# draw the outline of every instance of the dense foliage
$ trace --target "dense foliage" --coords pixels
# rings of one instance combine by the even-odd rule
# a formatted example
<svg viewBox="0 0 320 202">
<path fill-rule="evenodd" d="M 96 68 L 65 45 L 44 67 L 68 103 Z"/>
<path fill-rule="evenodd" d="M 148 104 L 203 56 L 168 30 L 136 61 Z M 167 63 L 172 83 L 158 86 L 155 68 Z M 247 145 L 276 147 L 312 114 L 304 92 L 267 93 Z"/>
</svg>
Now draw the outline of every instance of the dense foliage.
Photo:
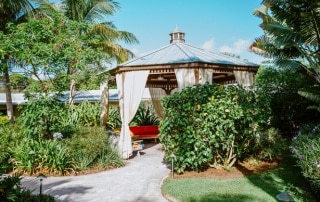
<svg viewBox="0 0 320 202">
<path fill-rule="evenodd" d="M 318 199 L 320 199 L 320 125 L 316 125 L 310 124 L 312 125 L 307 125 L 301 128 L 298 135 L 292 138 L 292 144 L 291 151 L 293 155 L 297 160 L 297 164 L 300 168 L 303 175 L 308 180 Z"/>
<path fill-rule="evenodd" d="M 35 174 L 40 172 L 60 175 L 67 174 L 71 172 L 79 172 L 90 169 L 93 167 L 103 170 L 112 167 L 118 167 L 124 165 L 117 151 L 111 148 L 104 129 L 99 127 L 99 103 L 92 104 L 87 101 L 82 102 L 78 105 L 66 105 L 54 97 L 38 97 L 31 100 L 24 108 L 17 125 L 5 125 L 0 128 L 0 137 L 2 144 L 0 146 L 0 159 L 1 171 L 7 172 L 12 170 L 16 170 L 30 174 Z"/>
<path fill-rule="evenodd" d="M 320 117 L 320 113 L 313 109 L 309 109 L 309 106 L 318 104 L 299 95 L 297 90 L 309 88 L 317 85 L 315 80 L 304 72 L 302 68 L 287 68 L 265 67 L 260 67 L 260 68 L 256 76 L 255 87 L 258 93 L 265 97 L 265 99 L 270 103 L 271 113 L 270 124 L 281 131 L 282 136 L 286 137 L 290 137 L 299 130 L 299 127 L 303 125 L 319 118 Z"/>
<path fill-rule="evenodd" d="M 0 191 L 1 189 L 0 196 L 0 200 L 1 202 L 20 201 L 41 202 L 53 202 L 55 201 L 53 197 L 45 194 L 39 195 L 32 195 L 32 192 L 21 187 L 20 180 L 21 182 L 21 178 L 19 174 L 14 174 L 11 176 L 1 176 L 1 173 L 0 175 Z"/>
<path fill-rule="evenodd" d="M 144 105 L 140 105 L 137 111 L 137 112 L 134 117 L 130 124 L 131 125 L 143 126 L 150 125 L 157 125 L 159 124 L 159 120 L 155 114 L 155 112 L 152 107 L 149 106 L 145 107 Z"/>
<path fill-rule="evenodd" d="M 160 134 L 159 138 L 166 152 L 166 160 L 171 161 L 171 154 L 175 155 L 175 169 L 179 173 L 189 169 L 196 170 L 204 169 L 210 165 L 216 167 L 222 166 L 228 169 L 240 158 L 244 158 L 252 154 L 258 143 L 258 139 L 264 135 L 263 130 L 266 128 L 269 115 L 268 107 L 265 102 L 255 95 L 252 91 L 246 90 L 238 86 L 222 87 L 224 86 L 204 84 L 185 88 L 180 93 L 176 93 L 163 99 L 165 117 L 160 123 Z"/>
</svg>

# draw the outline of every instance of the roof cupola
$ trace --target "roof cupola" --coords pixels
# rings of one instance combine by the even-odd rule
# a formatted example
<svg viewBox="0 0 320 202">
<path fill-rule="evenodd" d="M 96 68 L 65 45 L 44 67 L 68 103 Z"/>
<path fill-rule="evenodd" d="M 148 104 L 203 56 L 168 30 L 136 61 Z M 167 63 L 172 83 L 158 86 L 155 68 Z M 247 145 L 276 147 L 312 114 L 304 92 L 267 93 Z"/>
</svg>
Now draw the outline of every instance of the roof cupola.
<svg viewBox="0 0 320 202">
<path fill-rule="evenodd" d="M 171 39 L 170 40 L 170 44 L 173 43 L 185 43 L 185 33 L 180 30 L 179 29 L 177 25 L 176 27 L 170 34 Z"/>
</svg>

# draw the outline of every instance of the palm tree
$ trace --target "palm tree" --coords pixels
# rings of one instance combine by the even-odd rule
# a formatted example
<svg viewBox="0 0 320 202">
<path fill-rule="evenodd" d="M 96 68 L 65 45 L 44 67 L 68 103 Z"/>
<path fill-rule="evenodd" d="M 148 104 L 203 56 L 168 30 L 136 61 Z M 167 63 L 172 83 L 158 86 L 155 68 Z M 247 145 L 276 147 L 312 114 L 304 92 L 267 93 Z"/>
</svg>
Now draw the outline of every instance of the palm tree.
<svg viewBox="0 0 320 202">
<path fill-rule="evenodd" d="M 34 5 L 39 6 L 43 5 L 47 2 L 44 0 L 0 0 L 0 31 L 6 34 L 7 30 L 6 27 L 9 22 L 13 23 L 17 23 L 24 19 L 24 17 L 32 13 L 35 9 Z M 5 84 L 6 98 L 7 113 L 9 122 L 12 123 L 14 122 L 13 109 L 11 91 L 10 85 L 9 70 L 12 65 L 14 65 L 10 55 L 5 55 L 0 61 L 0 71 L 2 71 Z"/>
<path fill-rule="evenodd" d="M 256 53 L 275 60 L 275 64 L 281 67 L 302 67 L 313 77 L 320 83 L 320 5 L 318 0 L 264 0 L 261 7 L 255 10 L 254 14 L 262 19 L 261 27 L 265 33 L 264 35 L 256 39 L 254 43 L 251 46 L 251 50 Z M 310 100 L 320 103 L 320 92 L 317 86 L 316 90 L 312 88 L 306 89 L 299 89 L 298 94 Z M 315 107 L 312 107 L 320 111 L 320 106 Z M 270 10 L 272 15 L 267 12 Z"/>
<path fill-rule="evenodd" d="M 115 42 L 122 41 L 126 43 L 138 43 L 138 40 L 132 33 L 124 31 L 117 30 L 116 26 L 111 22 L 107 21 L 107 17 L 114 14 L 116 10 L 120 8 L 119 3 L 112 0 L 63 0 L 59 7 L 64 9 L 65 15 L 69 18 L 73 20 L 80 21 L 85 21 L 89 23 L 92 27 L 91 32 L 100 36 L 100 40 L 96 41 L 94 44 L 90 44 L 91 46 L 101 48 L 107 54 L 108 58 L 114 59 L 118 62 L 124 62 L 133 57 L 133 53 L 129 50 L 124 48 L 120 45 Z M 101 121 L 101 126 L 105 126 L 108 115 L 108 99 L 103 99 L 101 103 L 102 110 L 100 119 Z M 104 91 L 102 92 L 108 92 L 107 82 L 105 82 L 103 87 Z M 74 82 L 72 81 L 69 89 L 73 89 Z M 70 90 L 70 91 L 70 97 L 75 94 Z M 106 97 L 103 93 L 101 97 Z M 72 98 L 71 101 L 72 104 Z"/>
<path fill-rule="evenodd" d="M 264 35 L 256 39 L 254 43 L 251 46 L 251 50 L 256 53 L 275 60 L 276 64 L 283 67 L 301 66 L 320 83 L 320 5 L 317 0 L 264 0 L 261 7 L 255 10 L 254 14 L 262 19 L 261 27 L 264 31 Z M 270 15 L 268 11 L 271 11 L 272 15 Z"/>
<path fill-rule="evenodd" d="M 107 21 L 107 17 L 114 14 L 120 7 L 118 3 L 112 0 L 63 0 L 60 7 L 64 10 L 66 16 L 72 20 L 89 22 L 92 26 L 92 32 L 100 35 L 102 40 L 93 45 L 102 48 L 107 54 L 111 58 L 115 58 L 119 62 L 123 62 L 131 58 L 134 54 L 129 50 L 124 48 L 120 45 L 115 42 L 122 41 L 129 44 L 134 43 L 138 43 L 138 39 L 130 32 L 117 30 L 116 26 L 111 22 Z"/>
</svg>

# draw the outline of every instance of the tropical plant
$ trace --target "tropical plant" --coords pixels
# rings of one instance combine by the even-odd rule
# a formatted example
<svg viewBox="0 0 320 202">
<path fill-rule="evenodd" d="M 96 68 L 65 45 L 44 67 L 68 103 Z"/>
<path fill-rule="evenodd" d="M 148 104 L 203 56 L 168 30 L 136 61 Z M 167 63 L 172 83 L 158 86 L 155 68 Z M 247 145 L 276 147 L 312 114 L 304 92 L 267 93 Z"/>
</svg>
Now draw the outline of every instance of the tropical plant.
<svg viewBox="0 0 320 202">
<path fill-rule="evenodd" d="M 69 80 L 81 71 L 85 69 L 102 69 L 101 60 L 105 59 L 105 55 L 100 48 L 92 48 L 89 44 L 96 40 L 98 36 L 93 34 L 82 34 L 83 30 L 90 31 L 89 25 L 84 22 L 78 22 L 69 20 L 57 13 L 53 13 L 51 17 L 38 15 L 38 18 L 32 19 L 27 22 L 16 25 L 8 24 L 8 33 L 1 37 L 2 42 L 1 49 L 11 56 L 15 60 L 15 64 L 28 75 L 32 75 L 39 82 L 33 84 L 38 84 L 37 88 L 31 90 L 34 92 L 44 92 L 46 93 L 54 91 L 59 92 L 69 89 Z M 14 37 L 14 41 L 10 40 Z"/>
<path fill-rule="evenodd" d="M 140 105 L 130 125 L 144 126 L 151 125 L 157 125 L 159 124 L 159 120 L 157 116 L 155 114 L 154 110 L 149 105 L 146 109 L 143 105 Z"/>
<path fill-rule="evenodd" d="M 13 148 L 13 160 L 12 158 L 13 163 L 19 171 L 24 171 L 30 173 L 28 174 L 33 174 L 41 172 L 43 173 L 60 174 L 65 174 L 71 171 L 71 163 L 69 155 L 65 146 L 62 142 L 56 139 L 52 140 L 34 140 L 25 138 L 20 144 Z"/>
<path fill-rule="evenodd" d="M 307 0 L 303 1 L 299 0 L 264 0 L 261 7 L 255 10 L 255 15 L 262 18 L 263 21 L 260 26 L 264 30 L 265 34 L 255 40 L 251 47 L 251 50 L 266 57 L 274 59 L 276 65 L 280 67 L 291 67 L 289 68 L 303 67 L 309 75 L 315 78 L 320 83 L 320 61 L 319 57 L 320 43 L 320 6 L 317 0 Z M 306 98 L 319 97 L 313 90 L 305 89 L 299 91 L 299 94 L 306 97 Z M 270 14 L 267 12 L 271 10 Z"/>
<path fill-rule="evenodd" d="M 26 17 L 31 15 L 35 9 L 34 5 L 37 5 L 39 9 L 46 7 L 48 8 L 48 1 L 44 0 L 18 0 L 14 1 L 10 0 L 11 1 L 0 1 L 0 35 L 1 32 L 6 34 L 8 30 L 7 29 L 7 23 L 11 22 L 17 23 L 22 22 Z M 15 66 L 15 62 L 12 59 L 11 54 L 4 51 L 0 47 L 0 71 L 2 71 L 4 78 L 6 97 L 7 113 L 9 122 L 12 123 L 14 122 L 13 111 L 12 98 L 11 94 L 10 79 L 9 72 L 11 67 Z"/>
<path fill-rule="evenodd" d="M 0 143 L 1 141 L 0 148 L 0 173 L 6 173 L 12 170 L 14 166 L 11 161 L 12 159 L 13 153 L 12 148 L 14 148 L 23 138 L 23 136 L 20 129 L 17 124 L 8 124 L 0 126 Z"/>
<path fill-rule="evenodd" d="M 123 162 L 119 155 L 116 151 L 112 150 L 109 143 L 104 129 L 99 127 L 82 127 L 79 133 L 73 135 L 73 137 L 65 140 L 67 148 L 71 158 L 73 168 L 76 172 L 86 170 L 93 167 L 97 166 L 101 169 L 113 167 L 119 167 L 123 165 Z"/>
<path fill-rule="evenodd" d="M 99 119 L 100 107 L 99 103 L 91 103 L 87 100 L 84 100 L 84 101 L 80 103 L 77 105 L 72 105 L 68 107 L 68 115 L 69 116 L 65 117 L 66 121 L 67 124 L 69 119 L 70 123 L 66 125 L 88 126 L 98 126 L 100 121 Z"/>
<path fill-rule="evenodd" d="M 60 120 L 67 116 L 66 109 L 64 103 L 60 102 L 55 96 L 39 96 L 41 97 L 36 97 L 32 99 L 30 97 L 28 104 L 22 108 L 23 110 L 17 121 L 21 126 L 24 130 L 23 131 L 24 136 L 29 138 L 38 140 L 42 138 L 49 139 L 53 139 L 53 132 L 59 132 L 63 133 L 65 131 L 60 131 L 65 127 L 61 124 Z"/>
<path fill-rule="evenodd" d="M 255 15 L 262 18 L 261 28 L 262 28 L 265 34 L 255 40 L 254 44 L 252 44 L 251 49 L 255 52 L 269 58 L 273 58 L 280 67 L 294 67 L 301 66 L 307 70 L 307 72 L 320 82 L 320 64 L 319 59 L 320 37 L 320 8 L 317 0 L 307 0 L 303 1 L 299 0 L 264 0 L 261 7 L 255 10 Z M 270 9 L 271 14 L 267 13 Z"/>
<path fill-rule="evenodd" d="M 317 103 L 304 98 L 296 93 L 301 89 L 308 89 L 317 87 L 317 82 L 312 77 L 308 76 L 302 68 L 283 68 L 269 67 L 261 66 L 256 76 L 255 85 L 256 92 L 259 96 L 264 98 L 270 104 L 271 112 L 270 123 L 272 127 L 279 129 L 283 137 L 291 137 L 292 133 L 297 133 L 300 126 L 317 119 L 320 117 L 320 113 L 313 109 L 307 108 L 311 105 L 316 105 Z"/>
<path fill-rule="evenodd" d="M 27 190 L 21 187 L 21 175 L 18 173 L 16 173 L 11 176 L 0 176 L 3 180 L 0 180 L 0 191 L 1 189 L 0 198 L 0 202 L 19 201 L 42 202 L 55 202 L 54 197 L 45 194 L 39 195 L 32 195 L 32 191 L 31 190 Z"/>
<path fill-rule="evenodd" d="M 119 109 L 111 108 L 110 107 L 108 118 L 107 127 L 110 129 L 117 129 L 121 128 L 121 124 L 122 124 L 121 120 L 120 113 Z"/>
<path fill-rule="evenodd" d="M 63 6 L 62 7 L 65 14 L 68 18 L 80 22 L 87 21 L 92 25 L 92 29 L 90 32 L 97 34 L 101 36 L 100 40 L 95 41 L 92 45 L 96 47 L 101 47 L 111 58 L 115 58 L 119 62 L 123 62 L 127 60 L 134 55 L 133 53 L 127 49 L 124 48 L 116 43 L 118 41 L 122 41 L 126 43 L 137 43 L 138 41 L 136 37 L 131 33 L 124 31 L 120 31 L 116 29 L 115 25 L 111 22 L 107 21 L 107 17 L 112 15 L 120 8 L 119 3 L 112 0 L 99 0 L 95 1 L 91 0 L 88 1 L 84 0 L 65 0 L 61 2 Z"/>
<path fill-rule="evenodd" d="M 306 125 L 301 128 L 298 135 L 292 138 L 292 144 L 291 151 L 296 160 L 297 164 L 300 168 L 303 175 L 309 182 L 318 199 L 320 199 L 320 151 L 320 142 L 319 135 L 320 125 L 315 124 Z"/>
</svg>

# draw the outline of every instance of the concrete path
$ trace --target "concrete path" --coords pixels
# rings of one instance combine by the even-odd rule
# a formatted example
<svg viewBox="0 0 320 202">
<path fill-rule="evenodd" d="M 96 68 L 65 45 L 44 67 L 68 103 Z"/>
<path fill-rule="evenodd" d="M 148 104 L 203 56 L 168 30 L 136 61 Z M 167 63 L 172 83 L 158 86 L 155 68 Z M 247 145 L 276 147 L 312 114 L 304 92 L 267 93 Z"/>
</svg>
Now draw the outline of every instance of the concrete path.
<svg viewBox="0 0 320 202">
<path fill-rule="evenodd" d="M 69 202 L 150 202 L 165 202 L 169 201 L 162 196 L 160 188 L 164 178 L 167 177 L 170 171 L 166 164 L 163 161 L 164 153 L 160 144 L 155 144 L 143 150 L 140 157 L 136 156 L 126 162 L 126 166 L 112 170 L 98 173 L 80 176 L 56 177 L 49 177 L 43 180 L 43 193 L 53 195 L 58 201 Z M 39 189 L 40 185 L 39 180 L 32 177 L 24 177 L 21 182 L 22 186 L 30 189 L 34 189 L 35 193 L 39 193 Z"/>
</svg>

